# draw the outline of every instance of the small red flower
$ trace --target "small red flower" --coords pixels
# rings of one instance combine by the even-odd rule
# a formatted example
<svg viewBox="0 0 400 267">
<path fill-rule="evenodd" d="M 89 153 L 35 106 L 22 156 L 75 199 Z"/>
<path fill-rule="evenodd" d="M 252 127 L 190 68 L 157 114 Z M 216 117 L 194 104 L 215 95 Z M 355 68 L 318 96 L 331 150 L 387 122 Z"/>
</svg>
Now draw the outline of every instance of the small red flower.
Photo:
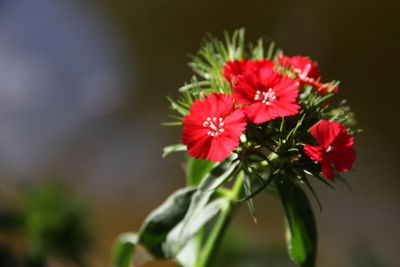
<svg viewBox="0 0 400 267">
<path fill-rule="evenodd" d="M 284 67 L 291 67 L 298 77 L 301 82 L 315 86 L 319 92 L 323 93 L 327 93 L 328 91 L 337 92 L 338 88 L 330 85 L 319 82 L 321 76 L 317 64 L 313 61 L 306 57 L 298 56 L 290 57 L 283 55 L 279 55 L 278 60 L 279 64 Z"/>
<path fill-rule="evenodd" d="M 225 65 L 224 66 L 223 75 L 226 80 L 232 85 L 234 85 L 239 77 L 242 75 L 247 74 L 258 71 L 262 68 L 264 67 L 268 67 L 273 68 L 275 64 L 274 62 L 268 59 L 255 60 L 251 60 L 241 59 L 242 60 L 227 61 Z"/>
<path fill-rule="evenodd" d="M 261 123 L 280 117 L 290 116 L 297 114 L 300 107 L 296 101 L 298 94 L 298 83 L 289 77 L 283 76 L 277 72 L 270 66 L 266 66 L 261 68 L 256 72 L 240 76 L 233 88 L 233 94 L 235 99 L 238 104 L 243 105 L 243 109 L 248 118 L 255 123 Z"/>
<path fill-rule="evenodd" d="M 195 158 L 206 159 L 216 162 L 221 161 L 228 157 L 233 150 L 239 145 L 239 139 L 246 127 L 246 123 L 244 114 L 242 110 L 234 108 L 233 98 L 231 96 L 212 92 L 209 96 L 202 100 L 196 100 L 192 105 L 189 114 L 184 117 L 183 124 L 184 126 L 182 136 L 182 143 L 187 146 L 189 154 Z"/>
<path fill-rule="evenodd" d="M 321 165 L 323 175 L 329 179 L 333 179 L 334 175 L 332 166 L 332 162 L 336 170 L 341 171 L 347 171 L 351 168 L 356 156 L 356 152 L 353 147 L 354 138 L 348 134 L 346 128 L 343 123 L 323 120 L 311 127 L 311 134 L 319 144 L 317 146 L 305 144 L 304 151 L 312 160 L 318 161 Z"/>
</svg>

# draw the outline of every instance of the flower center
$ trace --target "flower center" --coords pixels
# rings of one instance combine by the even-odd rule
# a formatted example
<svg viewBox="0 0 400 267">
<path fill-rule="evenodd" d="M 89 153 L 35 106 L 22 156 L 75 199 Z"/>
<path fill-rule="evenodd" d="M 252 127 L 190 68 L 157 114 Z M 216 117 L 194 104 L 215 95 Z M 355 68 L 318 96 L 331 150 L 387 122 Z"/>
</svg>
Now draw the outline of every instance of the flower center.
<svg viewBox="0 0 400 267">
<path fill-rule="evenodd" d="M 208 117 L 205 121 L 204 120 L 203 127 L 210 129 L 209 130 L 207 134 L 214 137 L 220 135 L 223 131 L 224 133 L 223 124 L 224 126 L 223 118 L 221 117 L 217 118 L 217 117 L 210 118 L 212 117 Z"/>
<path fill-rule="evenodd" d="M 270 105 L 272 101 L 276 99 L 276 97 L 275 93 L 272 88 L 269 88 L 267 92 L 262 92 L 258 90 L 257 89 L 255 96 L 254 95 L 254 100 L 259 101 L 264 104 L 269 105 Z"/>
<path fill-rule="evenodd" d="M 332 146 L 328 146 L 325 150 L 325 153 L 328 153 L 332 151 L 333 147 Z"/>
</svg>

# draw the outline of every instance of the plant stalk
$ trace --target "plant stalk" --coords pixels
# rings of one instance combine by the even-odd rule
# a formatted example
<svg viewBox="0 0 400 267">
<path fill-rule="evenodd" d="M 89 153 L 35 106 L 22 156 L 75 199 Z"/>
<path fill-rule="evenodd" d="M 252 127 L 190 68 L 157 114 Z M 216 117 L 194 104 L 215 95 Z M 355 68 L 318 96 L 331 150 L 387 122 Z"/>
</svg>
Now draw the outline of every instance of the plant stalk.
<svg viewBox="0 0 400 267">
<path fill-rule="evenodd" d="M 232 188 L 229 193 L 229 201 L 227 205 L 222 209 L 212 230 L 204 246 L 199 255 L 198 260 L 195 265 L 195 267 L 207 267 L 215 255 L 217 251 L 217 245 L 221 242 L 228 225 L 232 216 L 233 212 L 235 208 L 239 203 L 236 201 L 239 197 L 242 191 L 244 179 L 243 172 L 240 172 Z"/>
</svg>

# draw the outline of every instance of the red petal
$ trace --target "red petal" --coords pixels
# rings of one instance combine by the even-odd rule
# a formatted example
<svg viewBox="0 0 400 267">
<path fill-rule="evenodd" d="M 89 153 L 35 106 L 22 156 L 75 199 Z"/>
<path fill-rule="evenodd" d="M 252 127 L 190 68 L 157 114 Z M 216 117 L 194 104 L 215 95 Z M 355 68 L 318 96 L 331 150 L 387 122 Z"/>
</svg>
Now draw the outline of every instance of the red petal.
<svg viewBox="0 0 400 267">
<path fill-rule="evenodd" d="M 323 153 L 322 148 L 319 146 L 315 146 L 306 144 L 304 147 L 304 152 L 313 160 L 320 162 L 322 161 Z"/>
<path fill-rule="evenodd" d="M 320 145 L 321 146 L 314 146 L 306 145 L 304 149 L 305 153 L 310 156 L 311 159 L 319 161 L 321 163 L 322 171 L 325 177 L 329 178 L 333 178 L 332 161 L 337 171 L 348 171 L 352 166 L 356 157 L 356 152 L 353 148 L 354 138 L 348 134 L 344 124 L 339 122 L 325 121 L 320 121 L 311 128 L 311 133 Z M 318 154 L 320 149 L 321 154 Z"/>
<path fill-rule="evenodd" d="M 227 116 L 224 120 L 225 125 L 224 126 L 225 132 L 221 135 L 228 135 L 238 140 L 240 136 L 246 128 L 247 124 L 245 120 L 245 116 L 243 110 L 239 109 L 236 109 L 233 113 Z"/>
<path fill-rule="evenodd" d="M 320 73 L 317 64 L 306 57 L 300 56 L 294 56 L 289 59 L 289 62 L 293 69 L 299 69 L 309 78 L 313 78 L 311 79 L 318 80 L 320 77 Z"/>
<path fill-rule="evenodd" d="M 243 107 L 247 117 L 249 118 L 249 120 L 257 124 L 265 122 L 273 119 L 279 116 L 268 106 L 260 102 L 257 102 L 250 105 L 247 105 Z"/>
<path fill-rule="evenodd" d="M 246 104 L 251 103 L 254 101 L 254 97 L 258 87 L 257 83 L 257 78 L 253 73 L 252 75 L 248 75 L 240 77 L 237 82 L 233 88 L 233 94 L 235 101 L 239 104 Z"/>
<path fill-rule="evenodd" d="M 244 72 L 245 66 L 247 63 L 245 59 L 241 59 L 243 60 L 227 61 L 224 66 L 223 75 L 228 82 L 232 84 L 234 84 L 236 81 L 238 76 L 243 74 Z"/>
<path fill-rule="evenodd" d="M 346 171 L 350 170 L 355 160 L 356 156 L 356 152 L 353 148 L 349 147 L 348 148 L 344 148 L 340 150 L 338 150 L 332 151 L 332 153 L 331 157 L 335 166 L 335 168 L 339 171 Z"/>
<path fill-rule="evenodd" d="M 227 61 L 224 66 L 223 75 L 228 82 L 232 85 L 234 85 L 237 81 L 240 76 L 254 72 L 257 72 L 259 69 L 267 67 L 273 68 L 274 66 L 274 62 L 268 59 L 255 60 L 251 60 L 241 59 L 242 60 Z"/>
<path fill-rule="evenodd" d="M 318 144 L 324 148 L 326 148 L 331 145 L 333 141 L 339 133 L 343 130 L 344 126 L 341 123 L 323 120 L 311 127 L 311 133 L 313 137 L 317 140 Z"/>
<path fill-rule="evenodd" d="M 334 177 L 333 169 L 331 164 L 329 160 L 323 157 L 322 162 L 321 160 L 321 164 L 322 174 L 328 179 L 333 179 Z"/>
<path fill-rule="evenodd" d="M 248 118 L 255 123 L 261 123 L 280 117 L 290 116 L 298 113 L 300 107 L 297 103 L 296 99 L 298 95 L 298 83 L 294 80 L 288 77 L 281 75 L 272 68 L 273 65 L 265 63 L 263 67 L 256 72 L 249 74 L 245 74 L 238 79 L 237 83 L 233 88 L 233 94 L 235 99 L 238 104 L 246 105 L 243 108 Z M 274 92 L 277 98 L 272 101 L 270 105 L 266 105 L 255 99 L 256 92 L 258 91 L 263 92 L 271 88 Z"/>
<path fill-rule="evenodd" d="M 245 129 L 246 125 L 245 117 L 243 111 L 239 109 L 234 110 L 232 97 L 227 95 L 213 93 L 204 99 L 195 101 L 192 106 L 189 114 L 184 117 L 182 137 L 182 141 L 188 148 L 188 153 L 196 158 L 207 159 L 214 161 L 221 161 L 228 157 L 233 150 L 239 145 L 240 136 Z M 208 117 L 213 118 L 213 117 L 222 118 L 224 123 L 223 127 L 224 131 L 215 136 L 209 136 L 209 129 L 203 126 L 204 122 Z"/>
</svg>

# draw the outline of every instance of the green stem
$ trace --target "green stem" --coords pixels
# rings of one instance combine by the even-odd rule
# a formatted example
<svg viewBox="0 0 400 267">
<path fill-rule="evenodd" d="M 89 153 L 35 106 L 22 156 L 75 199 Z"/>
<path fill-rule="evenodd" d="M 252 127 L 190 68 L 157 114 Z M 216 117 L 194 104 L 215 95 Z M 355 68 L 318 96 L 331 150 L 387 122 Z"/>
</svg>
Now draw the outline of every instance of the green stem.
<svg viewBox="0 0 400 267">
<path fill-rule="evenodd" d="M 227 205 L 222 209 L 212 230 L 202 250 L 201 251 L 197 261 L 195 267 L 205 267 L 209 264 L 213 257 L 216 253 L 216 248 L 222 239 L 228 225 L 234 209 L 238 203 L 237 200 L 241 193 L 243 185 L 244 177 L 242 172 L 240 172 L 229 194 L 229 201 Z"/>
</svg>

